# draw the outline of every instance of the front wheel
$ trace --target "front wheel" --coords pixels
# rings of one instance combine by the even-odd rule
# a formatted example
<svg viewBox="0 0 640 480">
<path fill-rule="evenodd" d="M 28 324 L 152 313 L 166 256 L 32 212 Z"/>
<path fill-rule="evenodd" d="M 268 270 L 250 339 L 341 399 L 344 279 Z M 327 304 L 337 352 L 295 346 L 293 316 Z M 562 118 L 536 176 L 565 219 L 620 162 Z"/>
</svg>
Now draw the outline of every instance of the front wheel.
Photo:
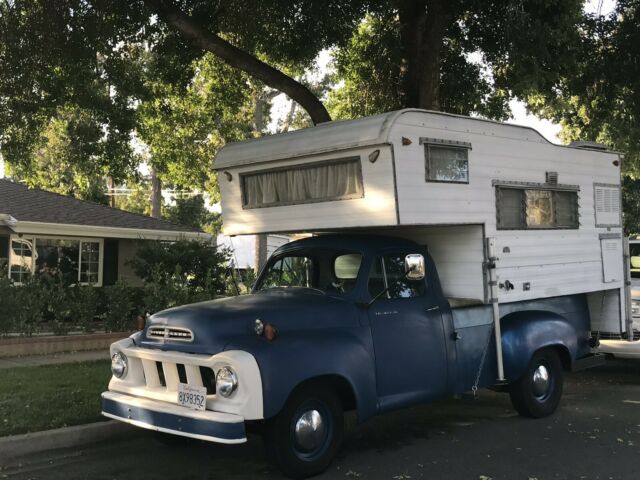
<svg viewBox="0 0 640 480">
<path fill-rule="evenodd" d="M 278 415 L 267 422 L 265 433 L 265 445 L 269 456 L 286 476 L 296 479 L 306 478 L 322 472 L 328 467 L 338 448 L 342 439 L 344 424 L 342 404 L 336 393 L 325 385 L 311 384 L 295 392 Z"/>
<path fill-rule="evenodd" d="M 551 415 L 557 409 L 562 395 L 563 385 L 563 371 L 562 364 L 557 352 L 551 349 L 544 349 L 535 353 L 525 373 L 514 383 L 508 387 L 512 403 L 520 415 L 533 418 L 541 418 Z"/>
</svg>

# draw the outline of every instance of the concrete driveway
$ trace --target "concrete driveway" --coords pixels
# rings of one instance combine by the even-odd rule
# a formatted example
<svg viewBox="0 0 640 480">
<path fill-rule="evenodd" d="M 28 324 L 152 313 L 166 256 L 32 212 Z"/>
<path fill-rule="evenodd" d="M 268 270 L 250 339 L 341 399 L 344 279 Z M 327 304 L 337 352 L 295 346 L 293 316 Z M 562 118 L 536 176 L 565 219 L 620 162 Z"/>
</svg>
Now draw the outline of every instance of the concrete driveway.
<svg viewBox="0 0 640 480">
<path fill-rule="evenodd" d="M 561 409 L 554 416 L 539 421 L 518 417 L 512 409 L 507 395 L 482 390 L 480 400 L 449 400 L 385 415 L 359 426 L 350 428 L 338 458 L 320 479 L 386 479 L 397 480 L 420 479 L 524 479 L 640 479 L 640 362 L 616 360 L 596 369 L 568 375 Z M 283 478 L 268 464 L 259 436 L 252 436 L 247 444 L 233 447 L 199 444 L 172 449 L 157 443 L 150 433 L 145 432 L 128 439 L 90 446 L 80 451 L 60 450 L 41 455 L 16 459 L 0 471 L 0 478 L 21 479 L 218 479 Z"/>
</svg>

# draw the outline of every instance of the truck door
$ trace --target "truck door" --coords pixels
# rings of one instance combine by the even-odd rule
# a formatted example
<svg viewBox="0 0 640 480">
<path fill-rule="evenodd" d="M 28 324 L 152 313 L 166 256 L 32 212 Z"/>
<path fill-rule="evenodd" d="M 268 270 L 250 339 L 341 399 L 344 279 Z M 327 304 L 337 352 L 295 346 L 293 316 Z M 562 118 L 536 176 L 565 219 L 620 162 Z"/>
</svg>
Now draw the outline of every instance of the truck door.
<svg viewBox="0 0 640 480">
<path fill-rule="evenodd" d="M 415 252 L 399 252 L 378 256 L 372 266 L 368 283 L 369 292 L 372 297 L 388 287 L 388 291 L 368 308 L 368 312 L 374 346 L 378 397 L 381 409 L 390 408 L 438 397 L 446 392 L 448 371 L 445 332 L 437 294 L 428 284 L 429 275 L 423 280 L 418 282 L 405 280 L 404 259 L 406 254 Z"/>
</svg>

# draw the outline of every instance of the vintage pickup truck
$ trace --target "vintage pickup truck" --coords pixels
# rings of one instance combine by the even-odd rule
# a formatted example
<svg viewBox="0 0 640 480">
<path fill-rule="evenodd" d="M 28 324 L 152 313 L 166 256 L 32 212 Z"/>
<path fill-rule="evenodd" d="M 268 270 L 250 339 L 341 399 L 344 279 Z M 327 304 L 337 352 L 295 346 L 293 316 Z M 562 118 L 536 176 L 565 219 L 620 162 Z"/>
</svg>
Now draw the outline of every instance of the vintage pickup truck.
<svg viewBox="0 0 640 480">
<path fill-rule="evenodd" d="M 527 417 L 549 416 L 558 407 L 563 387 L 563 373 L 591 360 L 589 313 L 585 295 L 579 294 L 508 303 L 500 307 L 504 381 L 498 382 L 494 328 L 491 305 L 445 298 L 434 263 L 426 248 L 406 239 L 374 235 L 326 234 L 291 242 L 279 248 L 267 263 L 250 294 L 169 309 L 149 317 L 143 330 L 111 346 L 113 378 L 101 398 L 104 416 L 165 433 L 228 444 L 245 442 L 248 424 L 262 426 L 269 455 L 287 475 L 300 479 L 320 472 L 328 466 L 342 439 L 344 411 L 355 410 L 360 421 L 387 411 L 493 385 L 509 393 L 516 410 Z"/>
</svg>

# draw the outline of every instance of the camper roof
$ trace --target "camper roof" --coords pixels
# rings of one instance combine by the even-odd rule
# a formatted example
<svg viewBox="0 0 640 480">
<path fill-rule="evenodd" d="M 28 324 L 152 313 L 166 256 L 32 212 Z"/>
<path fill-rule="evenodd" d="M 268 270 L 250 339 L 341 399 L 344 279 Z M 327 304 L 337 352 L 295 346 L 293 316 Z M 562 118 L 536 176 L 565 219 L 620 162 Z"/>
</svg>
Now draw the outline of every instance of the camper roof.
<svg viewBox="0 0 640 480">
<path fill-rule="evenodd" d="M 388 137 L 391 127 L 400 120 L 402 115 L 413 112 L 422 113 L 428 116 L 442 116 L 457 118 L 465 122 L 472 122 L 483 130 L 491 129 L 497 131 L 502 136 L 537 142 L 551 143 L 533 128 L 508 124 L 483 119 L 417 109 L 404 109 L 383 114 L 354 120 L 328 122 L 314 127 L 285 133 L 266 136 L 251 140 L 228 144 L 218 152 L 214 166 L 216 170 L 277 160 L 347 149 L 388 143 Z"/>
</svg>

